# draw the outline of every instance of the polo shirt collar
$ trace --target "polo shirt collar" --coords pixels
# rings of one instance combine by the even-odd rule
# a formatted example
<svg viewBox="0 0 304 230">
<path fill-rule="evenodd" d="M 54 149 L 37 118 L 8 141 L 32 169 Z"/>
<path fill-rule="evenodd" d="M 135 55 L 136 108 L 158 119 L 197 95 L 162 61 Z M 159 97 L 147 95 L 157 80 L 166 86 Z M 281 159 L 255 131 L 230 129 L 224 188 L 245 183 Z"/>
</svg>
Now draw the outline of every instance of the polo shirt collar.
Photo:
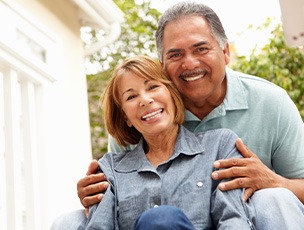
<svg viewBox="0 0 304 230">
<path fill-rule="evenodd" d="M 245 91 L 245 88 L 242 83 L 240 78 L 235 71 L 227 67 L 226 68 L 227 90 L 226 95 L 223 102 L 221 104 L 208 114 L 208 116 L 204 118 L 204 120 L 208 120 L 212 118 L 225 115 L 227 111 L 248 109 L 248 103 Z M 189 111 L 190 110 L 185 109 L 185 120 L 188 121 L 200 121 L 194 114 Z"/>
<path fill-rule="evenodd" d="M 224 105 L 226 110 L 237 110 L 248 109 L 248 103 L 247 98 L 245 92 L 246 91 L 244 86 L 242 83 L 240 78 L 235 71 L 227 67 L 226 68 L 227 88 L 227 92 L 224 101 Z"/>
</svg>

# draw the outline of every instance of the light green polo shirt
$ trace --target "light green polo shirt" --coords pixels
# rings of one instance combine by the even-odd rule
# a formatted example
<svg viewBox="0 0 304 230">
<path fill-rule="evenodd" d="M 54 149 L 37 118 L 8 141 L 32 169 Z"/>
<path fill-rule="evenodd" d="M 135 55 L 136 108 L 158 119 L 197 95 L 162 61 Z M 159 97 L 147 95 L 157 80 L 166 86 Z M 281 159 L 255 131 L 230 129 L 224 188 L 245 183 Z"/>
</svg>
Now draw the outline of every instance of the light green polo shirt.
<svg viewBox="0 0 304 230">
<path fill-rule="evenodd" d="M 220 128 L 228 128 L 234 131 L 240 137 L 250 150 L 257 154 L 264 164 L 286 178 L 304 178 L 304 126 L 300 115 L 296 107 L 284 89 L 281 88 L 272 83 L 261 78 L 237 72 L 228 68 L 226 69 L 227 85 L 227 93 L 223 102 L 211 112 L 202 120 L 198 118 L 189 111 L 185 110 L 185 124 L 186 128 L 192 131 L 197 132 Z M 108 148 L 110 152 L 117 152 L 121 150 L 117 143 L 110 136 Z"/>
</svg>

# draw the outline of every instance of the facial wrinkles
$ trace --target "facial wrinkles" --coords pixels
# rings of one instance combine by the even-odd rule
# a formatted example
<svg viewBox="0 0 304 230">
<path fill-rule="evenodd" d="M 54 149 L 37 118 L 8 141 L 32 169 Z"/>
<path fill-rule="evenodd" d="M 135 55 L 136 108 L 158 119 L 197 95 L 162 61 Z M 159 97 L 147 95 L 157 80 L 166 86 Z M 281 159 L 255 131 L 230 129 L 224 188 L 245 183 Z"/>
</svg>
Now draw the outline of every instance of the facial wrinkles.
<svg viewBox="0 0 304 230">
<path fill-rule="evenodd" d="M 121 82 L 122 86 L 121 91 L 126 97 L 130 93 L 135 95 L 135 97 L 128 101 L 123 101 L 122 103 L 123 109 L 129 121 L 139 129 L 141 128 L 140 121 L 148 122 L 156 118 L 162 114 L 166 113 L 170 114 L 173 106 L 173 100 L 169 91 L 164 85 L 158 82 L 154 82 L 148 81 L 142 82 L 142 79 L 135 77 L 137 78 L 130 77 L 132 78 L 125 79 Z M 158 87 L 151 89 L 148 88 L 154 85 L 154 83 Z M 153 101 L 153 104 L 148 102 Z"/>
</svg>

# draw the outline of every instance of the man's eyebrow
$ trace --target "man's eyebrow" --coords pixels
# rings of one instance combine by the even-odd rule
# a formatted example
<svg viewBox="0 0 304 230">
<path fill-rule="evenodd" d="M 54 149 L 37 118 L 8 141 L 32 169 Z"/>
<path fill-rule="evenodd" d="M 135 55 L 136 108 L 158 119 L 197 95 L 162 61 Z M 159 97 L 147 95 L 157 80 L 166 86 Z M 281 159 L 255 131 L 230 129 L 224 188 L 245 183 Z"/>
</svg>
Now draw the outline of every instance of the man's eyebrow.
<svg viewBox="0 0 304 230">
<path fill-rule="evenodd" d="M 170 49 L 166 52 L 166 56 L 167 55 L 171 53 L 181 52 L 181 49 Z"/>
<path fill-rule="evenodd" d="M 171 53 L 174 53 L 181 52 L 181 49 L 176 49 L 172 48 L 174 49 L 170 49 L 166 52 L 166 56 L 167 55 Z M 208 44 L 209 43 L 205 41 L 201 41 L 201 42 L 196 43 L 191 46 L 194 47 L 198 47 L 202 45 Z"/>
<path fill-rule="evenodd" d="M 198 47 L 202 45 L 208 44 L 208 42 L 204 41 L 200 41 L 202 42 L 199 42 L 195 44 L 192 45 L 192 47 Z"/>
</svg>

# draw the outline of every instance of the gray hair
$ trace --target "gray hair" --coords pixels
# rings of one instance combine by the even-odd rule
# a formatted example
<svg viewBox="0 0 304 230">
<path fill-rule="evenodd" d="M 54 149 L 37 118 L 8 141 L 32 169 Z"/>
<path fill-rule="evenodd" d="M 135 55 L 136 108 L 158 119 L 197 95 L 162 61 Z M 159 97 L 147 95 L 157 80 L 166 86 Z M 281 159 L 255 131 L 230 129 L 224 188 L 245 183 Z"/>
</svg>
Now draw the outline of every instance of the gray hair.
<svg viewBox="0 0 304 230">
<path fill-rule="evenodd" d="M 225 31 L 219 18 L 215 12 L 208 6 L 200 3 L 190 2 L 180 2 L 167 9 L 163 14 L 159 20 L 157 30 L 155 36 L 159 60 L 162 62 L 163 60 L 163 48 L 162 43 L 163 35 L 166 25 L 171 22 L 182 18 L 186 16 L 199 16 L 205 19 L 211 29 L 211 33 L 218 43 L 221 48 L 224 49 L 225 45 L 228 40 L 227 35 L 226 37 Z"/>
</svg>

